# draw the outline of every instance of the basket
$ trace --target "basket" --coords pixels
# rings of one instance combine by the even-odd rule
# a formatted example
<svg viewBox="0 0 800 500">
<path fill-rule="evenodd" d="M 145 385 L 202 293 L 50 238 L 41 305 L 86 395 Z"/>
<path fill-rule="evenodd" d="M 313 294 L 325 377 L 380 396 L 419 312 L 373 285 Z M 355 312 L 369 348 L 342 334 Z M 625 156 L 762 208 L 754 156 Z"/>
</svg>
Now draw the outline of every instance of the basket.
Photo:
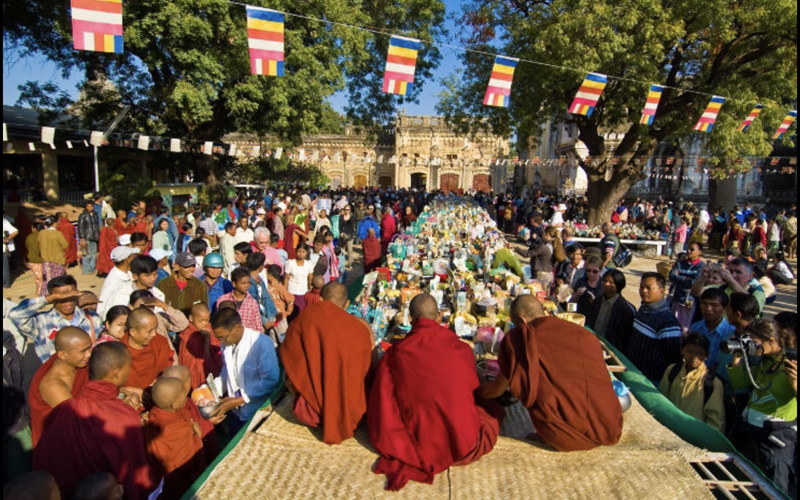
<svg viewBox="0 0 800 500">
<path fill-rule="evenodd" d="M 564 313 L 560 313 L 555 316 L 560 319 L 571 322 L 583 327 L 585 324 L 585 316 L 578 313 L 566 312 Z"/>
<path fill-rule="evenodd" d="M 661 274 L 665 279 L 669 279 L 669 274 L 672 268 L 672 263 L 665 261 L 661 261 L 656 264 L 656 268 L 659 274 Z"/>
</svg>

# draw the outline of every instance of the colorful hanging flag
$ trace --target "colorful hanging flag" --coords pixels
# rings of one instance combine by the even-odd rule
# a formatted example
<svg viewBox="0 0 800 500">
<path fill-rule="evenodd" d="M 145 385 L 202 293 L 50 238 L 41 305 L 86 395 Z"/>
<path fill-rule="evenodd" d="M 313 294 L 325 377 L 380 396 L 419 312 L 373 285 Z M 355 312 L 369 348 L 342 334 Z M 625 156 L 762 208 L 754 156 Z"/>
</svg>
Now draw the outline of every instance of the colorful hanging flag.
<svg viewBox="0 0 800 500">
<path fill-rule="evenodd" d="M 248 5 L 246 9 L 247 13 L 247 21 L 248 43 L 251 66 L 251 74 L 273 76 L 284 76 L 284 13 L 268 9 Z"/>
<path fill-rule="evenodd" d="M 663 92 L 663 87 L 655 84 L 652 84 L 649 91 L 640 122 L 642 124 L 649 125 L 653 124 L 657 108 Z"/>
<path fill-rule="evenodd" d="M 94 51 L 112 53 L 123 53 L 122 0 L 71 0 L 71 8 L 74 49 L 79 50 Z"/>
<path fill-rule="evenodd" d="M 784 119 L 782 123 L 775 133 L 772 138 L 774 140 L 780 139 L 783 135 L 796 120 L 797 112 L 796 110 L 791 110 Z"/>
<path fill-rule="evenodd" d="M 589 73 L 586 77 L 576 95 L 569 109 L 569 113 L 584 115 L 590 117 L 608 81 L 608 76 L 596 73 Z"/>
<path fill-rule="evenodd" d="M 382 92 L 403 95 L 407 95 L 410 93 L 411 85 L 414 80 L 415 69 L 417 54 L 421 43 L 420 40 L 396 36 L 391 36 L 387 58 L 387 62 L 383 81 Z"/>
<path fill-rule="evenodd" d="M 763 105 L 757 103 L 751 112 L 739 127 L 738 130 L 739 132 L 743 132 L 747 130 L 752 123 L 758 116 L 763 108 Z"/>
<path fill-rule="evenodd" d="M 515 69 L 520 59 L 497 56 L 494 65 L 483 102 L 484 105 L 500 107 L 508 107 L 511 86 Z"/>
<path fill-rule="evenodd" d="M 711 132 L 721 108 L 725 101 L 725 97 L 716 96 L 712 96 L 712 98 L 704 112 L 694 127 L 694 131 Z"/>
</svg>

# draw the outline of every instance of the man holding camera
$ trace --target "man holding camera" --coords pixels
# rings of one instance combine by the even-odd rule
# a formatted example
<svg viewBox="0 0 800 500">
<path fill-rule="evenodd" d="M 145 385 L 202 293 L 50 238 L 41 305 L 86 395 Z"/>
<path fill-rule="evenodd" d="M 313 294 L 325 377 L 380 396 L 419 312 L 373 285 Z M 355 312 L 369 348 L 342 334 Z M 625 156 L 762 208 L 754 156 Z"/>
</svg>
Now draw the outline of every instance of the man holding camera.
<svg viewBox="0 0 800 500">
<path fill-rule="evenodd" d="M 755 276 L 752 264 L 746 258 L 738 257 L 727 263 L 724 269 L 720 265 L 712 266 L 706 266 L 699 278 L 692 287 L 691 291 L 692 295 L 697 296 L 701 295 L 713 271 L 717 271 L 724 284 L 719 287 L 722 290 L 729 296 L 733 293 L 746 293 L 754 297 L 759 302 L 759 315 L 760 317 L 767 299 L 763 288 Z"/>
</svg>

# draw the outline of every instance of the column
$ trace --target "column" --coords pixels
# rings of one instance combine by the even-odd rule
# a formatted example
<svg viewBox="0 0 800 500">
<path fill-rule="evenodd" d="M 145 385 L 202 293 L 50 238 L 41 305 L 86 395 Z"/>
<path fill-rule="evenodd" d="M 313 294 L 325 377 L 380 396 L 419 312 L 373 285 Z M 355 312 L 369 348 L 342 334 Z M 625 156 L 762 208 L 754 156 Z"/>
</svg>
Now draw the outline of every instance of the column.
<svg viewBox="0 0 800 500">
<path fill-rule="evenodd" d="M 56 155 L 55 151 L 46 151 L 42 153 L 42 161 L 43 183 L 44 193 L 47 201 L 57 203 L 60 195 L 59 188 L 59 179 L 57 155 Z"/>
</svg>

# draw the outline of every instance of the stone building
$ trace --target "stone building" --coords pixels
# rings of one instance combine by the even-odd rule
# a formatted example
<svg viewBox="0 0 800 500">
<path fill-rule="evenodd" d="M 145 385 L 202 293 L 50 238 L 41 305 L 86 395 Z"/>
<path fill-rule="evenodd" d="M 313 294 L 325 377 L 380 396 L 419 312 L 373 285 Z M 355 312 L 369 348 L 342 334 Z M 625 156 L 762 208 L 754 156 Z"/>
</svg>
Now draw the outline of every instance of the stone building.
<svg viewBox="0 0 800 500">
<path fill-rule="evenodd" d="M 512 172 L 508 139 L 488 134 L 468 138 L 457 134 L 438 116 L 408 116 L 401 112 L 392 125 L 385 128 L 378 137 L 372 138 L 358 133 L 353 126 L 347 125 L 343 135 L 311 135 L 302 137 L 302 144 L 295 152 L 294 160 L 316 164 L 331 180 L 331 187 L 350 186 L 359 188 L 369 186 L 435 189 L 450 191 L 484 190 L 505 191 L 509 176 Z M 255 136 L 244 134 L 230 134 L 223 140 L 240 148 L 264 147 Z"/>
</svg>

